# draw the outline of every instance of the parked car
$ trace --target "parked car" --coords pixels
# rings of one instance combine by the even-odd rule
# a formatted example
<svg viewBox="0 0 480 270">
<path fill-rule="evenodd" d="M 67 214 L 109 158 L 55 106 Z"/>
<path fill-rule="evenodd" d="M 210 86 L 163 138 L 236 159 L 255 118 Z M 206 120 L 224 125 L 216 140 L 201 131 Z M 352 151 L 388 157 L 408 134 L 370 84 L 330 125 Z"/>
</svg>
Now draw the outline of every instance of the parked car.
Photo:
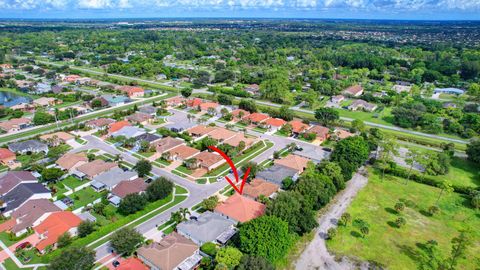
<svg viewBox="0 0 480 270">
<path fill-rule="evenodd" d="M 24 242 L 22 243 L 18 245 L 17 244 L 16 250 L 24 249 L 32 245 L 28 242 Z"/>
<path fill-rule="evenodd" d="M 116 260 L 115 259 L 112 263 L 112 264 L 115 268 L 119 266 L 120 264 L 120 262 Z"/>
</svg>

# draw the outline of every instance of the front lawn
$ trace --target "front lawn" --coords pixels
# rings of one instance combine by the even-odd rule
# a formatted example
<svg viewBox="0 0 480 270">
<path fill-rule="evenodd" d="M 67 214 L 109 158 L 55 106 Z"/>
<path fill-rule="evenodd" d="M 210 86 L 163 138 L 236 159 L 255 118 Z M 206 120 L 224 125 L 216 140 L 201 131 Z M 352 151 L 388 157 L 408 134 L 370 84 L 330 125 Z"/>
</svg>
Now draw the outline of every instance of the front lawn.
<svg viewBox="0 0 480 270">
<path fill-rule="evenodd" d="M 455 193 L 445 194 L 441 197 L 439 203 L 440 213 L 430 216 L 426 211 L 430 206 L 434 205 L 440 193 L 440 189 L 411 181 L 404 185 L 404 179 L 388 176 L 383 181 L 371 171 L 368 184 L 359 193 L 347 211 L 351 214 L 353 223 L 360 219 L 369 224 L 369 234 L 362 238 L 357 227 L 351 223 L 345 227 L 340 227 L 335 237 L 327 242 L 328 248 L 339 256 L 343 255 L 355 257 L 365 261 L 375 261 L 393 270 L 398 269 L 418 269 L 420 260 L 420 246 L 430 240 L 437 241 L 440 252 L 445 257 L 450 255 L 452 238 L 458 236 L 460 230 L 471 228 L 479 228 L 480 220 L 476 211 L 470 207 L 468 199 Z M 476 269 L 477 263 L 474 259 L 480 251 L 480 234 L 479 230 L 472 230 L 474 242 L 465 256 L 470 260 L 461 260 L 458 269 Z M 393 209 L 395 204 L 400 200 L 414 204 L 399 214 Z M 398 229 L 393 222 L 401 215 L 406 219 L 406 225 Z"/>
<path fill-rule="evenodd" d="M 75 189 L 77 187 L 86 183 L 87 183 L 87 181 L 83 181 L 73 176 L 69 176 L 67 177 L 60 182 L 67 186 L 71 189 Z"/>
<path fill-rule="evenodd" d="M 193 170 L 188 169 L 186 166 L 182 164 L 183 165 L 181 165 L 174 169 L 180 172 L 185 174 L 190 175 L 193 173 Z"/>
</svg>

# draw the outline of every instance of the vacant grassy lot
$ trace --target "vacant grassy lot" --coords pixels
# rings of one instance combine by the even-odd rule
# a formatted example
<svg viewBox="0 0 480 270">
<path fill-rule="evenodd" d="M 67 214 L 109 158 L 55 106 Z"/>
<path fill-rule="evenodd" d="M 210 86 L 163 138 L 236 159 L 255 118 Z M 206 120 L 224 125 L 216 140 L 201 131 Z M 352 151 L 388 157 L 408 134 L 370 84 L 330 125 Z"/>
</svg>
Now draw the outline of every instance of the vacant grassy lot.
<svg viewBox="0 0 480 270">
<path fill-rule="evenodd" d="M 449 181 L 453 184 L 461 186 L 476 187 L 480 186 L 480 169 L 474 163 L 462 158 L 454 157 L 451 162 L 450 170 L 448 174 L 439 176 L 435 176 L 434 178 L 438 178 L 441 182 L 445 180 Z"/>
<path fill-rule="evenodd" d="M 435 204 L 440 191 L 438 188 L 412 182 L 405 185 L 402 179 L 388 177 L 383 181 L 376 175 L 371 173 L 368 184 L 357 196 L 348 210 L 354 221 L 360 218 L 369 224 L 370 233 L 364 239 L 359 234 L 359 230 L 351 224 L 346 227 L 340 227 L 337 236 L 328 242 L 329 249 L 339 255 L 348 255 L 364 260 L 370 260 L 378 262 L 386 266 L 390 269 L 417 269 L 419 262 L 419 245 L 429 240 L 436 240 L 443 255 L 448 256 L 451 250 L 450 240 L 459 234 L 459 230 L 473 228 L 475 242 L 467 254 L 468 260 L 462 260 L 457 269 L 477 269 L 479 263 L 475 259 L 480 251 L 480 232 L 474 229 L 480 227 L 480 214 L 471 208 L 467 199 L 455 193 L 442 196 L 439 203 L 440 213 L 434 216 L 429 216 L 425 212 L 428 207 Z M 393 223 L 400 215 L 393 209 L 395 203 L 401 200 L 411 200 L 416 205 L 406 208 L 401 214 L 406 220 L 406 226 L 397 229 Z"/>
<path fill-rule="evenodd" d="M 90 203 L 94 203 L 93 202 L 101 197 L 101 193 L 100 192 L 96 192 L 94 189 L 89 186 L 82 189 L 68 196 L 74 200 L 74 203 L 73 208 L 76 209 L 85 206 Z"/>
</svg>

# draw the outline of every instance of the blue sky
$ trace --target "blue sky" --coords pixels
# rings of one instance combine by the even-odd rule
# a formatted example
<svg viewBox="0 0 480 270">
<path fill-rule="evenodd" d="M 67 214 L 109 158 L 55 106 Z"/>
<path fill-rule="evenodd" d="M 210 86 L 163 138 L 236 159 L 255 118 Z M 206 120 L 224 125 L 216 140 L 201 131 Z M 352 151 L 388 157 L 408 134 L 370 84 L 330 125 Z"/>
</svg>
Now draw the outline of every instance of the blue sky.
<svg viewBox="0 0 480 270">
<path fill-rule="evenodd" d="M 0 18 L 101 18 L 190 17 L 253 17 L 276 18 L 343 18 L 366 19 L 413 19 L 436 20 L 480 20 L 480 0 L 0 0 Z"/>
</svg>

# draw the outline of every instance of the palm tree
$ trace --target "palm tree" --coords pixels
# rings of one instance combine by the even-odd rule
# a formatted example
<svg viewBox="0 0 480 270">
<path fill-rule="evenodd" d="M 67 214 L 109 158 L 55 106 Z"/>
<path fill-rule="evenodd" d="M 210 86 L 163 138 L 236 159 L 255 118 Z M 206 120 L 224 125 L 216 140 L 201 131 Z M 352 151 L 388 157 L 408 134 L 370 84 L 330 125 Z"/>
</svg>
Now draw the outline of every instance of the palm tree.
<svg viewBox="0 0 480 270">
<path fill-rule="evenodd" d="M 184 221 L 188 220 L 187 215 L 191 215 L 191 214 L 188 208 L 180 208 L 180 210 L 179 211 L 182 218 L 182 221 Z"/>
<path fill-rule="evenodd" d="M 409 171 L 407 176 L 405 184 L 407 184 L 411 175 L 411 173 L 415 164 L 419 160 L 421 156 L 420 152 L 414 149 L 409 149 L 409 150 L 406 155 L 407 155 L 407 159 L 406 157 L 405 162 L 409 165 L 410 165 Z"/>
<path fill-rule="evenodd" d="M 380 142 L 379 147 L 381 148 L 380 159 L 381 160 L 383 164 L 382 173 L 382 181 L 384 178 L 385 170 L 388 162 L 392 160 L 394 155 L 398 155 L 398 145 L 395 140 L 390 137 L 386 137 L 381 141 Z"/>
<path fill-rule="evenodd" d="M 120 162 L 124 159 L 123 158 L 120 154 L 116 154 L 114 158 L 114 161 L 116 162 Z"/>
</svg>

